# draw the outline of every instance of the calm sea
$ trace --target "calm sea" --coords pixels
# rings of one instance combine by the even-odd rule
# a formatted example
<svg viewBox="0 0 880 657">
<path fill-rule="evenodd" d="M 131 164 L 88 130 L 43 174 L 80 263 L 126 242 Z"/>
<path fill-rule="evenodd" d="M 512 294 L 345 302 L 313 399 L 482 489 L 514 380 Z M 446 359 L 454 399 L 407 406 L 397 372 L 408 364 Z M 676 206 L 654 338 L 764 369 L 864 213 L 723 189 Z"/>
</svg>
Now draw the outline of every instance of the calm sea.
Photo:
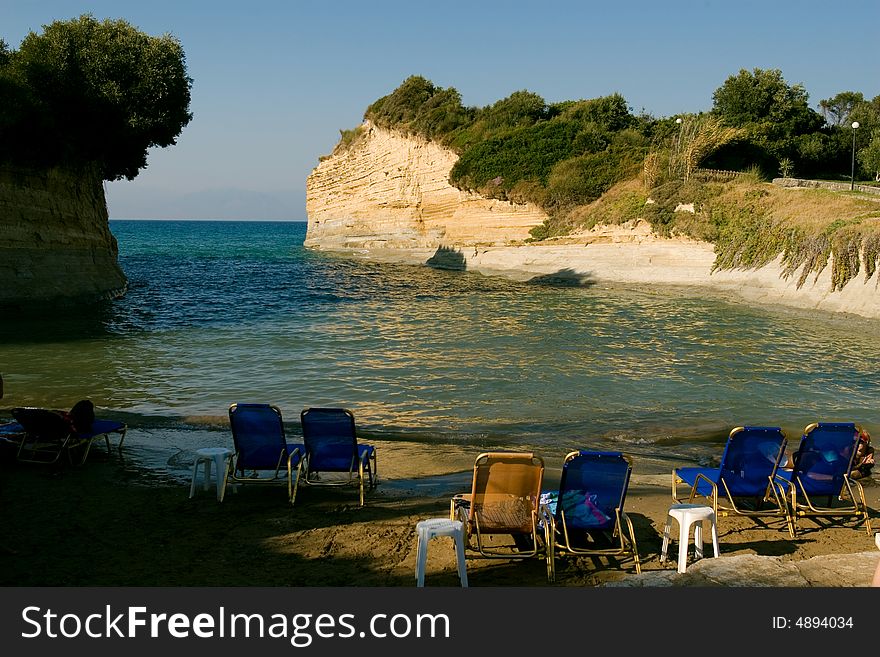
<svg viewBox="0 0 880 657">
<path fill-rule="evenodd" d="M 305 222 L 110 221 L 119 243 L 120 263 L 131 284 L 127 296 L 93 311 L 27 319 L 5 316 L 0 324 L 0 368 L 7 386 L 2 408 L 30 405 L 68 408 L 81 397 L 93 399 L 102 415 L 121 418 L 140 430 L 129 448 L 150 467 L 173 469 L 180 456 L 205 443 L 205 432 L 227 435 L 227 408 L 231 402 L 270 402 L 279 406 L 295 434 L 300 410 L 307 406 L 344 406 L 353 410 L 363 435 L 377 440 L 418 442 L 439 447 L 452 444 L 477 450 L 527 448 L 556 455 L 580 447 L 621 449 L 644 458 L 705 460 L 716 457 L 730 428 L 744 424 L 781 426 L 796 440 L 806 424 L 818 420 L 849 420 L 880 430 L 880 323 L 857 318 L 736 305 L 688 289 L 641 286 L 554 287 L 422 266 L 383 264 L 304 250 Z"/>
</svg>

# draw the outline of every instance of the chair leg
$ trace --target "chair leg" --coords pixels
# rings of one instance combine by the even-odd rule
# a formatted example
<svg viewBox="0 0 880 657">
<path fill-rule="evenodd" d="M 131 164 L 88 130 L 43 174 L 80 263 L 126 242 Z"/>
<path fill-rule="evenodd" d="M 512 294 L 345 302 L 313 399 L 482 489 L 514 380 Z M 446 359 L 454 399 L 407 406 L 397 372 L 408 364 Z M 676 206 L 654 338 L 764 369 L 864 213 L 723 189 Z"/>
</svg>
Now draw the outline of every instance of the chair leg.
<svg viewBox="0 0 880 657">
<path fill-rule="evenodd" d="M 428 537 L 423 535 L 420 531 L 417 536 L 417 549 L 416 572 L 417 587 L 424 587 L 425 571 L 427 555 L 427 545 L 429 541 Z"/>
<path fill-rule="evenodd" d="M 294 505 L 298 488 L 299 480 L 302 470 L 302 459 L 300 459 L 296 468 L 295 478 L 291 485 L 291 472 L 289 472 L 288 485 L 289 493 L 289 497 L 291 505 Z"/>
<path fill-rule="evenodd" d="M 695 559 L 699 559 L 703 557 L 702 525 L 702 521 L 696 521 L 694 528 L 694 545 Z"/>
<path fill-rule="evenodd" d="M 468 583 L 466 565 L 465 549 L 464 542 L 463 530 L 458 530 L 453 537 L 455 542 L 457 567 L 461 585 L 463 587 L 468 587 Z"/>
<path fill-rule="evenodd" d="M 632 553 L 637 575 L 641 573 L 641 567 L 637 544 L 633 525 L 627 514 L 623 513 L 622 516 L 627 525 L 629 533 L 630 546 Z M 623 531 L 621 527 L 621 535 L 623 535 Z"/>
<path fill-rule="evenodd" d="M 214 462 L 217 480 L 216 481 L 216 494 L 218 502 L 222 502 L 224 496 L 225 488 L 226 471 L 228 471 L 228 456 L 225 454 L 218 454 L 214 456 Z"/>
<path fill-rule="evenodd" d="M 92 439 L 86 439 L 83 454 L 77 465 L 83 465 L 86 461 L 91 447 Z M 68 455 L 70 455 L 70 446 L 68 446 Z"/>
<path fill-rule="evenodd" d="M 668 515 L 664 526 L 663 539 L 660 557 L 659 562 L 665 562 L 667 558 L 667 553 L 669 545 L 672 517 Z"/>
<path fill-rule="evenodd" d="M 193 464 L 191 485 L 190 489 L 189 498 L 192 499 L 195 494 L 196 483 L 199 463 L 199 458 L 197 457 Z"/>
<path fill-rule="evenodd" d="M 205 459 L 203 459 L 204 476 L 203 483 L 203 490 L 207 492 L 210 488 L 211 476 L 211 461 L 210 457 Z"/>
<path fill-rule="evenodd" d="M 231 456 L 226 456 L 224 459 L 224 465 L 222 481 L 222 487 L 218 480 L 218 501 L 222 503 L 225 498 L 225 495 L 228 483 L 228 479 L 231 461 Z M 218 476 L 219 478 L 219 471 Z"/>
<path fill-rule="evenodd" d="M 679 573 L 685 573 L 686 569 L 690 527 L 685 523 L 681 523 L 680 525 L 678 553 L 678 565 L 677 569 Z"/>
</svg>

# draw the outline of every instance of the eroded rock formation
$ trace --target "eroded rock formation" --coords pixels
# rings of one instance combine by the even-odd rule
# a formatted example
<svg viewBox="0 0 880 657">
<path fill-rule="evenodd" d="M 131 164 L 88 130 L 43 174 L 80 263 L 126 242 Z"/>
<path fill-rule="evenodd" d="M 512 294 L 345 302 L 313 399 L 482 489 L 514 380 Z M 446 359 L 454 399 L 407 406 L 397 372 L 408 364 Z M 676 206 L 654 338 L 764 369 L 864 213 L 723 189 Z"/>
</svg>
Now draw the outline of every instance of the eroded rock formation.
<svg viewBox="0 0 880 657">
<path fill-rule="evenodd" d="M 0 302 L 0 308 L 46 307 L 69 303 L 90 302 L 122 294 L 126 286 L 126 279 L 117 261 L 117 243 L 109 229 L 107 210 L 103 186 L 99 177 L 86 174 L 75 174 L 56 170 L 40 173 L 0 169 Z"/>
<path fill-rule="evenodd" d="M 449 173 L 457 158 L 455 153 L 421 138 L 402 135 L 365 122 L 360 139 L 350 149 L 339 149 L 315 168 L 307 182 L 307 198 L 308 230 L 305 245 L 325 249 L 456 247 L 482 245 L 504 244 L 529 238 L 529 229 L 544 222 L 546 214 L 537 206 L 490 199 L 452 187 L 448 181 Z"/>
</svg>

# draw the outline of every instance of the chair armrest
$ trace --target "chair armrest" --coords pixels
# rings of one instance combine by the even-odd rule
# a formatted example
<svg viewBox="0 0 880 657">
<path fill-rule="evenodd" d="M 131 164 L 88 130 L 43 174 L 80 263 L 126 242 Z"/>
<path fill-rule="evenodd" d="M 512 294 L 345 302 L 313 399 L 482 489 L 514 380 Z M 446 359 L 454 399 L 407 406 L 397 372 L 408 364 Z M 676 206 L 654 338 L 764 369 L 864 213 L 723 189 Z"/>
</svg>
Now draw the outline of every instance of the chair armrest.
<svg viewBox="0 0 880 657">
<path fill-rule="evenodd" d="M 288 450 L 288 467 L 290 467 L 301 462 L 304 455 L 298 446 L 292 450 Z M 294 456 L 298 457 L 294 462 Z"/>
<path fill-rule="evenodd" d="M 555 532 L 555 518 L 553 513 L 547 504 L 540 504 L 538 511 L 538 521 L 546 527 L 552 532 Z"/>
<path fill-rule="evenodd" d="M 470 503 L 470 494 L 468 493 L 454 494 L 450 500 L 450 511 L 449 516 L 450 520 L 462 520 L 465 524 L 467 521 L 468 511 Z M 467 503 L 467 507 L 463 504 L 463 503 Z"/>
</svg>

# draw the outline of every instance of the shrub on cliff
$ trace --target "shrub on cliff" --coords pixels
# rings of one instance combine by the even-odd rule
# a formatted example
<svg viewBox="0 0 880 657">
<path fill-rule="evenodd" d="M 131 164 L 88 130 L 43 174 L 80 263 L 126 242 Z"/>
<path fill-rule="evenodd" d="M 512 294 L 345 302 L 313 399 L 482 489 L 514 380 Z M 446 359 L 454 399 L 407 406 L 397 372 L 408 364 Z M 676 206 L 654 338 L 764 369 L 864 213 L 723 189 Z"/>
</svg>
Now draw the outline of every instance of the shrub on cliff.
<svg viewBox="0 0 880 657">
<path fill-rule="evenodd" d="M 56 21 L 44 27 L 42 34 L 28 33 L 17 51 L 0 46 L 0 162 L 32 167 L 97 167 L 105 180 L 132 179 L 145 166 L 148 148 L 171 146 L 192 117 L 189 109 L 192 80 L 187 76 L 184 52 L 178 40 L 170 35 L 150 37 L 123 20 L 97 20 L 88 14 L 68 21 Z"/>
<path fill-rule="evenodd" d="M 396 129 L 404 132 L 423 135 L 428 138 L 442 141 L 457 128 L 471 123 L 473 111 L 462 107 L 460 95 L 454 88 L 442 89 L 421 76 L 410 76 L 393 92 L 377 100 L 367 108 L 363 117 L 382 127 Z"/>
<path fill-rule="evenodd" d="M 490 197 L 533 202 L 549 211 L 590 202 L 614 183 L 634 173 L 633 163 L 641 161 L 646 151 L 641 133 L 649 123 L 639 121 L 631 114 L 624 98 L 619 94 L 594 99 L 548 104 L 541 96 L 523 89 L 484 108 L 464 107 L 458 90 L 438 87 L 422 76 L 411 76 L 391 93 L 377 100 L 367 108 L 364 118 L 382 127 L 423 136 L 450 148 L 460 155 L 450 174 L 450 182 L 460 188 L 478 191 Z M 630 136 L 619 140 L 616 136 L 624 132 Z"/>
</svg>

